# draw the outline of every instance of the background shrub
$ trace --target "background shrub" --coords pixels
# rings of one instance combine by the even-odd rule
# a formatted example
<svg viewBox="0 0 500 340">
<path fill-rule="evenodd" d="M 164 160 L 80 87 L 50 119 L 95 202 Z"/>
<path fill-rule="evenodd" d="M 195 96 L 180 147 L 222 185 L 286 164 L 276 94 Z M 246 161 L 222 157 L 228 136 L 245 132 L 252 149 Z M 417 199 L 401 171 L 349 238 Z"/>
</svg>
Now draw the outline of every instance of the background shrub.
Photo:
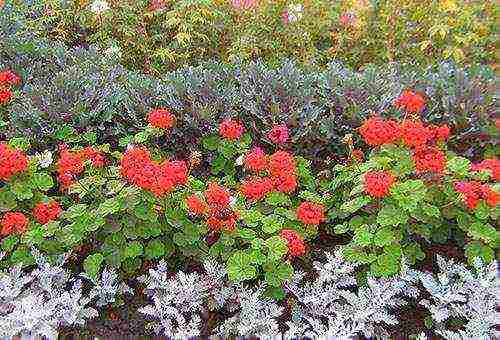
<svg viewBox="0 0 500 340">
<path fill-rule="evenodd" d="M 124 1 L 110 0 L 106 2 L 84 0 L 80 1 L 54 0 L 49 1 L 31 0 L 15 1 L 15 5 L 21 14 L 25 13 L 25 27 L 39 36 L 50 36 L 71 46 L 96 44 L 103 48 L 111 46 L 119 47 L 122 52 L 121 58 L 126 67 L 157 73 L 188 65 L 195 65 L 213 58 L 224 61 L 263 59 L 276 65 L 285 57 L 292 57 L 305 64 L 324 65 L 334 59 L 340 59 L 356 69 L 367 63 L 383 63 L 395 61 L 410 61 L 422 64 L 432 64 L 434 60 L 448 59 L 465 64 L 475 62 L 488 63 L 494 61 L 495 41 L 494 29 L 496 10 L 494 2 L 453 0 L 441 1 L 426 0 L 382 1 L 361 1 L 345 0 L 333 2 L 324 0 L 294 2 L 283 0 L 226 1 L 222 0 L 210 1 L 196 0 L 174 1 L 156 0 Z"/>
</svg>

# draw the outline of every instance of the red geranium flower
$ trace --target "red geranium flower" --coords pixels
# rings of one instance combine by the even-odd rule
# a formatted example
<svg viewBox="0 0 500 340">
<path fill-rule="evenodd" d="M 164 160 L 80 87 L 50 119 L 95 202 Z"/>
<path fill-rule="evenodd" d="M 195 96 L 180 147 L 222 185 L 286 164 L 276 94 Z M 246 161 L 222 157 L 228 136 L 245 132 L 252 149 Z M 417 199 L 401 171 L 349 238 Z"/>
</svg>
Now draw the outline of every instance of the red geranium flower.
<svg viewBox="0 0 500 340">
<path fill-rule="evenodd" d="M 8 212 L 4 214 L 4 215 L 1 221 L 2 231 L 1 229 L 1 234 L 5 236 L 10 234 L 14 232 L 18 233 L 22 233 L 26 231 L 28 224 L 28 220 L 24 214 L 20 212 Z"/>
<path fill-rule="evenodd" d="M 208 204 L 211 209 L 222 209 L 229 206 L 230 200 L 230 195 L 228 191 L 223 187 L 214 182 L 210 182 L 208 186 L 207 190 L 205 190 L 204 195 L 206 200 Z"/>
<path fill-rule="evenodd" d="M 316 225 L 320 223 L 325 220 L 324 211 L 325 213 L 325 207 L 321 204 L 310 202 L 302 202 L 298 207 L 296 212 L 297 218 L 305 224 L 312 224 Z"/>
<path fill-rule="evenodd" d="M 148 116 L 148 121 L 151 126 L 158 128 L 164 129 L 168 129 L 172 127 L 174 122 L 174 117 L 167 108 L 160 108 L 151 111 Z"/>
<path fill-rule="evenodd" d="M 395 177 L 391 173 L 387 171 L 374 171 L 368 172 L 364 175 L 364 187 L 366 192 L 371 196 L 377 198 L 381 198 L 387 195 L 391 187 L 395 181 Z"/>
<path fill-rule="evenodd" d="M 56 201 L 52 201 L 48 203 L 41 202 L 37 204 L 33 210 L 33 215 L 36 221 L 41 224 L 45 224 L 58 218 L 62 210 L 58 202 Z"/>
<path fill-rule="evenodd" d="M 417 113 L 423 110 L 425 104 L 425 100 L 423 96 L 415 92 L 410 90 L 406 90 L 395 100 L 394 105 L 398 108 L 403 109 L 409 113 Z"/>
<path fill-rule="evenodd" d="M 0 180 L 8 181 L 13 175 L 24 172 L 27 168 L 28 162 L 26 155 L 22 151 L 17 149 L 13 149 L 9 146 L 4 143 L 0 143 Z"/>
<path fill-rule="evenodd" d="M 78 154 L 82 160 L 90 160 L 92 166 L 97 168 L 102 167 L 106 164 L 106 159 L 104 155 L 99 151 L 94 148 L 89 146 L 78 152 Z"/>
<path fill-rule="evenodd" d="M 0 86 L 3 85 L 14 85 L 18 86 L 21 82 L 21 78 L 16 74 L 10 70 L 5 70 L 1 72 L 0 73 Z"/>
<path fill-rule="evenodd" d="M 401 132 L 404 143 L 409 147 L 416 147 L 425 145 L 432 137 L 432 131 L 428 127 L 424 126 L 422 122 L 418 121 L 406 120 L 401 124 Z"/>
<path fill-rule="evenodd" d="M 227 120 L 222 121 L 219 126 L 219 132 L 220 136 L 230 140 L 236 140 L 241 137 L 241 136 L 245 130 L 244 126 L 239 122 L 234 120 L 229 119 L 225 119 Z"/>
<path fill-rule="evenodd" d="M 245 156 L 244 160 L 244 164 L 245 168 L 253 172 L 257 173 L 262 171 L 266 169 L 268 164 L 267 157 L 262 149 L 258 147 L 256 147 Z"/>
<path fill-rule="evenodd" d="M 296 189 L 297 185 L 297 180 L 295 175 L 291 174 L 283 173 L 283 174 L 275 176 L 272 178 L 274 187 L 277 191 L 285 193 L 290 193 L 294 191 Z"/>
<path fill-rule="evenodd" d="M 490 186 L 486 184 L 482 184 L 476 181 L 463 181 L 454 183 L 454 187 L 456 191 L 462 194 L 463 200 L 467 207 L 472 210 L 476 208 L 480 200 L 484 199 L 486 203 L 492 207 L 494 207 L 498 204 L 499 194 L 494 191 Z"/>
<path fill-rule="evenodd" d="M 435 127 L 433 131 L 436 139 L 441 141 L 445 141 L 449 138 L 451 131 L 448 125 L 440 125 L 442 126 Z"/>
<path fill-rule="evenodd" d="M 249 200 L 254 201 L 260 200 L 273 190 L 273 185 L 272 181 L 268 178 L 254 178 L 252 179 L 248 179 L 244 181 L 241 186 L 241 191 L 244 197 Z"/>
<path fill-rule="evenodd" d="M 296 169 L 294 157 L 290 153 L 281 150 L 276 152 L 270 156 L 270 160 L 269 165 L 270 171 L 273 176 L 280 176 L 284 174 L 290 175 L 295 174 Z"/>
<path fill-rule="evenodd" d="M 415 164 L 416 172 L 419 173 L 426 172 L 441 173 L 444 171 L 446 164 L 446 158 L 444 152 L 435 147 L 429 147 L 425 146 L 416 148 L 413 153 L 413 159 Z"/>
<path fill-rule="evenodd" d="M 84 166 L 83 162 L 81 158 L 77 153 L 73 153 L 63 148 L 60 154 L 60 158 L 57 163 L 58 179 L 61 184 L 63 188 L 70 186 L 73 182 L 76 176 L 80 174 L 84 171 Z"/>
<path fill-rule="evenodd" d="M 379 146 L 388 143 L 392 143 L 396 141 L 400 136 L 399 126 L 396 121 L 390 120 L 385 120 L 379 117 L 374 117 L 366 120 L 363 124 L 359 129 L 360 133 L 367 144 L 373 146 Z"/>
<path fill-rule="evenodd" d="M 9 89 L 1 89 L 0 87 L 0 105 L 4 105 L 8 103 L 11 99 L 13 95 L 12 91 Z"/>
<path fill-rule="evenodd" d="M 196 215 L 200 215 L 204 213 L 207 209 L 206 203 L 202 201 L 197 195 L 193 194 L 186 198 L 186 203 L 190 212 Z"/>
<path fill-rule="evenodd" d="M 291 256 L 300 256 L 304 254 L 305 254 L 306 249 L 304 241 L 302 238 L 296 231 L 287 229 L 283 229 L 280 233 L 280 237 L 282 238 L 287 242 L 288 252 Z"/>
</svg>

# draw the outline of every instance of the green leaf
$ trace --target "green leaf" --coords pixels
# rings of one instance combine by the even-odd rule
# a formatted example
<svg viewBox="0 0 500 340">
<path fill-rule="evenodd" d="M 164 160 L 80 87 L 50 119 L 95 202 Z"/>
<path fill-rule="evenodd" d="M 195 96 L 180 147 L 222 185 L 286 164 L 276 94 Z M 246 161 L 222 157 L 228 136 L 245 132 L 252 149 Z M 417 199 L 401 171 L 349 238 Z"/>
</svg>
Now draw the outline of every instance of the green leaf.
<svg viewBox="0 0 500 340">
<path fill-rule="evenodd" d="M 272 215 L 267 216 L 262 219 L 262 230 L 266 233 L 272 234 L 282 229 L 284 225 L 284 219 L 280 216 L 272 214 Z"/>
<path fill-rule="evenodd" d="M 100 253 L 95 253 L 97 254 L 90 255 L 85 259 L 83 264 L 84 270 L 90 277 L 96 279 L 100 271 L 101 267 L 102 264 L 104 260 L 104 256 Z"/>
<path fill-rule="evenodd" d="M 11 190 L 14 195 L 20 200 L 25 200 L 33 198 L 33 194 L 31 186 L 28 182 L 16 182 L 11 185 Z"/>
<path fill-rule="evenodd" d="M 60 140 L 67 141 L 73 136 L 76 134 L 76 130 L 72 127 L 68 125 L 64 125 L 58 129 L 55 134 L 55 137 Z"/>
<path fill-rule="evenodd" d="M 276 287 L 280 287 L 283 283 L 283 282 L 291 277 L 293 273 L 293 268 L 289 263 L 285 262 L 277 262 L 270 271 L 266 271 L 265 276 L 266 282 L 271 286 Z"/>
<path fill-rule="evenodd" d="M 255 209 L 249 209 L 251 210 L 247 210 L 242 213 L 242 218 L 245 223 L 249 226 L 257 226 L 263 217 L 262 213 L 259 211 Z"/>
<path fill-rule="evenodd" d="M 231 256 L 228 260 L 226 267 L 230 280 L 237 282 L 245 280 L 254 278 L 256 275 L 256 269 L 251 264 L 253 260 L 250 255 L 242 251 L 238 251 Z"/>
<path fill-rule="evenodd" d="M 281 237 L 277 236 L 275 236 L 268 238 L 265 242 L 265 244 L 268 250 L 268 257 L 270 261 L 278 261 L 283 256 L 286 254 L 288 250 L 286 242 Z"/>
<path fill-rule="evenodd" d="M 494 258 L 494 252 L 492 248 L 479 242 L 475 241 L 467 244 L 465 250 L 465 254 L 470 265 L 473 265 L 476 257 L 478 257 L 482 259 L 484 263 L 491 263 Z"/>
<path fill-rule="evenodd" d="M 87 206 L 84 204 L 76 204 L 68 208 L 64 213 L 64 217 L 67 219 L 74 219 L 74 218 L 84 214 L 86 211 Z"/>
<path fill-rule="evenodd" d="M 206 149 L 210 151 L 214 151 L 217 150 L 218 147 L 220 142 L 220 138 L 216 135 L 210 135 L 212 136 L 207 136 L 202 139 L 202 146 Z"/>
<path fill-rule="evenodd" d="M 13 234 L 8 236 L 3 239 L 1 245 L 1 249 L 5 252 L 12 252 L 14 248 L 18 243 L 19 241 L 19 237 L 16 235 Z"/>
<path fill-rule="evenodd" d="M 406 213 L 402 210 L 397 208 L 392 205 L 385 205 L 379 212 L 377 216 L 377 223 L 383 226 L 396 226 L 400 224 L 404 224 L 408 221 L 408 217 Z"/>
<path fill-rule="evenodd" d="M 456 156 L 452 158 L 447 162 L 447 167 L 449 171 L 458 175 L 464 177 L 469 173 L 471 165 L 471 162 L 466 158 L 458 156 Z"/>
<path fill-rule="evenodd" d="M 428 216 L 438 218 L 441 216 L 441 213 L 438 207 L 435 206 L 427 203 L 423 203 L 422 208 L 424 213 Z"/>
<path fill-rule="evenodd" d="M 218 145 L 218 150 L 227 160 L 230 159 L 236 154 L 237 150 L 236 144 L 234 142 L 226 140 L 224 140 Z"/>
<path fill-rule="evenodd" d="M 120 209 L 120 204 L 119 200 L 115 197 L 112 197 L 101 203 L 97 211 L 101 216 L 105 216 L 110 215 L 119 211 Z"/>
<path fill-rule="evenodd" d="M 365 227 L 361 227 L 357 229 L 356 228 L 355 234 L 353 239 L 353 243 L 356 245 L 363 247 L 369 246 L 372 242 L 373 234 Z"/>
<path fill-rule="evenodd" d="M 475 222 L 470 225 L 469 230 L 469 235 L 471 235 L 473 239 L 479 240 L 483 240 L 487 243 L 493 242 L 497 239 L 497 235 L 498 233 L 494 227 L 489 224 L 485 224 L 481 222 Z"/>
<path fill-rule="evenodd" d="M 343 203 L 340 207 L 340 211 L 347 213 L 353 213 L 355 212 L 367 204 L 371 202 L 371 198 L 368 196 L 364 195 L 355 198 L 349 201 Z"/>
<path fill-rule="evenodd" d="M 14 194 L 9 190 L 6 190 L 6 188 L 1 188 L 0 191 L 0 212 L 4 212 L 12 210 L 17 206 L 16 198 Z"/>
<path fill-rule="evenodd" d="M 35 173 L 32 178 L 32 182 L 39 190 L 46 191 L 52 188 L 54 184 L 54 182 L 52 178 L 49 174 L 45 173 Z"/>
<path fill-rule="evenodd" d="M 391 243 L 394 239 L 394 234 L 392 230 L 390 228 L 386 227 L 387 228 L 382 228 L 378 230 L 375 234 L 373 238 L 373 244 L 380 247 L 385 246 Z"/>
<path fill-rule="evenodd" d="M 30 143 L 28 139 L 23 137 L 17 137 L 9 140 L 9 146 L 10 146 L 15 149 L 19 149 L 25 151 L 27 151 L 30 147 Z"/>
<path fill-rule="evenodd" d="M 237 232 L 240 237 L 244 239 L 250 240 L 255 238 L 256 236 L 256 232 L 251 229 L 247 228 L 243 228 L 239 227 L 238 229 L 237 227 Z"/>
<path fill-rule="evenodd" d="M 286 206 L 292 205 L 290 199 L 285 193 L 273 191 L 267 195 L 266 200 L 265 198 L 265 203 L 272 206 L 277 206 L 281 205 Z"/>
<path fill-rule="evenodd" d="M 378 256 L 377 261 L 371 263 L 370 268 L 372 274 L 376 277 L 389 277 L 394 275 L 399 272 L 399 262 L 398 258 L 389 255 L 384 253 Z"/>
<path fill-rule="evenodd" d="M 422 180 L 406 180 L 408 181 L 400 182 L 396 183 L 391 189 L 391 193 L 393 197 L 397 200 L 400 207 L 408 211 L 412 211 L 417 210 L 420 206 L 421 202 L 425 199 L 427 188 Z"/>
<path fill-rule="evenodd" d="M 416 262 L 419 261 L 423 260 L 425 258 L 425 254 L 421 249 L 420 245 L 417 243 L 412 243 L 404 247 L 404 253 L 408 259 L 410 263 L 410 264 L 415 265 Z"/>
<path fill-rule="evenodd" d="M 142 255 L 143 253 L 143 246 L 140 242 L 136 241 L 132 241 L 134 242 L 129 243 L 124 250 L 123 256 L 126 258 L 134 258 Z"/>
<path fill-rule="evenodd" d="M 151 240 L 148 244 L 145 249 L 145 254 L 147 259 L 157 259 L 161 257 L 165 254 L 165 245 L 163 244 L 161 240 Z"/>
</svg>

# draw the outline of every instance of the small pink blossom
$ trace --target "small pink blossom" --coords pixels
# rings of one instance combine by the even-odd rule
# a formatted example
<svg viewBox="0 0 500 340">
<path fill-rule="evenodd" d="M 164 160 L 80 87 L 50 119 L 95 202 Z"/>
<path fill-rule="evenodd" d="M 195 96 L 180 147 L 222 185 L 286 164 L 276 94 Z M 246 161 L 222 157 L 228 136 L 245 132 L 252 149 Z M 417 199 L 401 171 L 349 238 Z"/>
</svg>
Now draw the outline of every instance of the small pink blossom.
<svg viewBox="0 0 500 340">
<path fill-rule="evenodd" d="M 356 17 L 355 14 L 348 12 L 342 14 L 339 19 L 340 23 L 344 26 L 352 26 L 354 25 L 356 21 Z"/>
<path fill-rule="evenodd" d="M 232 5 L 235 9 L 242 10 L 248 10 L 256 7 L 257 5 L 257 0 L 232 0 Z"/>
</svg>

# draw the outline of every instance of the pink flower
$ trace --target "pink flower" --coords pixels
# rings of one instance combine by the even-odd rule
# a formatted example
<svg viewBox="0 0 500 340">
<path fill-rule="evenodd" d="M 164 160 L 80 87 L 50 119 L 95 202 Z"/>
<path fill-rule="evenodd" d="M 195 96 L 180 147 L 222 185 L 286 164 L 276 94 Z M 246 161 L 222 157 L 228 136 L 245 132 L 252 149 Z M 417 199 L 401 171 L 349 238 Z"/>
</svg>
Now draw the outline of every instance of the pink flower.
<svg viewBox="0 0 500 340">
<path fill-rule="evenodd" d="M 356 18 L 355 14 L 351 13 L 344 13 L 340 16 L 339 21 L 343 26 L 353 26 L 355 23 L 357 18 Z"/>
<path fill-rule="evenodd" d="M 240 10 L 248 10 L 256 7 L 257 5 L 257 0 L 232 0 L 232 5 L 235 9 Z"/>
<path fill-rule="evenodd" d="M 278 144 L 283 144 L 287 142 L 289 137 L 289 131 L 286 125 L 284 124 L 278 124 L 280 125 L 275 125 L 267 135 L 267 136 L 273 143 Z"/>
</svg>

